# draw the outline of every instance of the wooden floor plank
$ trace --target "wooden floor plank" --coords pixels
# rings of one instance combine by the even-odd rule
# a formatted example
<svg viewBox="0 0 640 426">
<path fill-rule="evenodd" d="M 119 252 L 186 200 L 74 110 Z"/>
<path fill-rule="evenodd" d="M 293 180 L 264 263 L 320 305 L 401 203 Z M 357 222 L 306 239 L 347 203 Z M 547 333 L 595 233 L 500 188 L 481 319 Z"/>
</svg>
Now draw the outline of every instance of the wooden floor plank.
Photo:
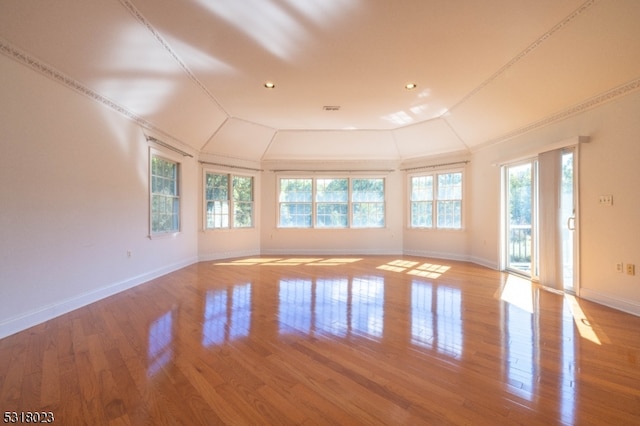
<svg viewBox="0 0 640 426">
<path fill-rule="evenodd" d="M 0 340 L 0 406 L 7 411 L 51 411 L 59 424 L 145 425 L 150 424 L 533 424 L 640 424 L 640 318 L 580 299 L 572 299 L 524 281 L 517 291 L 522 301 L 502 298 L 508 275 L 473 264 L 408 256 L 359 256 L 337 257 L 267 256 L 198 263 Z"/>
</svg>

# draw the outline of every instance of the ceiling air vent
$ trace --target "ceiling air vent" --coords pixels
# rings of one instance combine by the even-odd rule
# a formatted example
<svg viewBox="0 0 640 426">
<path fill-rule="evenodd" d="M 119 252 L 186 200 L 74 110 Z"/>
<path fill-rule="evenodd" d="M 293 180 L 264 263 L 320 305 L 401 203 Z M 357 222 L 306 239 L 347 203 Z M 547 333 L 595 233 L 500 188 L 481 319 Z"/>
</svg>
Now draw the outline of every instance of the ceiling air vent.
<svg viewBox="0 0 640 426">
<path fill-rule="evenodd" d="M 326 105 L 322 108 L 326 111 L 336 111 L 340 110 L 340 106 L 334 105 Z"/>
</svg>

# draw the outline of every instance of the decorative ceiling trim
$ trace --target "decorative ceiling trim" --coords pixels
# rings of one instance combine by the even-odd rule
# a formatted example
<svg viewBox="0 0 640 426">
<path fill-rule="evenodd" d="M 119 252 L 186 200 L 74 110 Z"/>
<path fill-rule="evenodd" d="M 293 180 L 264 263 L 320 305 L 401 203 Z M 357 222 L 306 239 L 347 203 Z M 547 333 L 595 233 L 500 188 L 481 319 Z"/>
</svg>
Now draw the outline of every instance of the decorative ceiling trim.
<svg viewBox="0 0 640 426">
<path fill-rule="evenodd" d="M 515 130 L 480 145 L 476 148 L 482 148 L 500 143 L 512 138 L 529 132 L 538 128 L 544 127 L 551 124 L 586 111 L 640 89 L 640 77 L 627 83 L 609 90 L 575 105 Z"/>
<path fill-rule="evenodd" d="M 120 2 L 129 12 L 134 18 L 146 27 L 146 28 L 179 65 L 187 75 L 218 107 L 222 111 L 229 117 L 229 114 L 212 93 L 208 89 L 193 73 L 185 63 L 180 58 L 168 43 L 132 3 L 128 0 L 120 0 Z"/>
<path fill-rule="evenodd" d="M 460 106 L 476 94 L 495 80 L 522 59 L 541 45 L 564 27 L 570 23 L 585 12 L 595 4 L 597 0 L 588 0 L 572 13 L 537 39 L 487 79 L 452 106 L 448 110 L 445 114 L 450 112 Z"/>
<path fill-rule="evenodd" d="M 108 98 L 103 96 L 74 79 L 68 76 L 51 66 L 31 56 L 12 45 L 0 37 L 0 52 L 6 56 L 59 83 L 74 91 L 83 95 L 106 106 L 138 124 L 145 129 L 151 130 L 183 146 L 188 147 L 184 142 L 160 129 L 158 127 Z"/>
</svg>

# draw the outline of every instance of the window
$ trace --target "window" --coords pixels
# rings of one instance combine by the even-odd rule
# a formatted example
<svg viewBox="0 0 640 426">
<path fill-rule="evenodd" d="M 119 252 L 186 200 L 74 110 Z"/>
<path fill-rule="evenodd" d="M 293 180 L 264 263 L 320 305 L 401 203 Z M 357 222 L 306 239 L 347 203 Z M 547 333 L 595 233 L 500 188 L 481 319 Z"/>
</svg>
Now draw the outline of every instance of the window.
<svg viewBox="0 0 640 426">
<path fill-rule="evenodd" d="M 316 193 L 316 226 L 320 228 L 330 227 L 337 228 L 346 228 L 348 224 L 348 179 L 316 179 L 317 188 Z"/>
<path fill-rule="evenodd" d="M 151 234 L 157 234 L 178 232 L 180 225 L 179 171 L 179 163 L 167 159 L 153 154 L 151 156 L 151 209 Z"/>
<path fill-rule="evenodd" d="M 437 197 L 436 201 L 437 211 L 437 227 L 442 228 L 457 229 L 461 228 L 462 183 L 462 172 L 455 173 L 437 174 Z"/>
<path fill-rule="evenodd" d="M 434 228 L 434 222 L 437 229 L 462 229 L 462 172 L 451 172 L 426 175 L 412 176 L 410 182 L 410 226 L 414 228 Z"/>
<path fill-rule="evenodd" d="M 326 178 L 280 178 L 279 209 L 279 226 L 286 228 L 373 228 L 385 226 L 385 205 L 384 178 Z"/>
<path fill-rule="evenodd" d="M 224 174 L 217 174 L 206 173 L 206 229 L 225 228 L 229 227 L 229 182 L 228 175 Z"/>
<path fill-rule="evenodd" d="M 253 227 L 253 177 L 234 176 L 232 181 L 233 197 L 233 207 L 234 227 L 239 228 Z"/>
<path fill-rule="evenodd" d="M 279 199 L 280 205 L 279 209 L 280 213 L 280 227 L 291 227 L 306 228 L 311 227 L 312 207 L 312 179 L 304 179 L 293 178 L 289 179 L 280 179 L 280 192 Z"/>
<path fill-rule="evenodd" d="M 411 227 L 433 227 L 433 175 L 428 176 L 420 176 L 412 177 L 411 182 Z"/>
<path fill-rule="evenodd" d="M 235 228 L 248 228 L 253 227 L 253 212 L 254 208 L 253 181 L 253 177 L 207 172 L 205 175 L 205 223 L 206 229 Z"/>
<path fill-rule="evenodd" d="M 384 181 L 381 177 L 377 179 L 352 179 L 352 195 L 353 217 L 352 226 L 360 228 L 369 228 L 384 227 L 385 223 L 384 186 Z"/>
</svg>

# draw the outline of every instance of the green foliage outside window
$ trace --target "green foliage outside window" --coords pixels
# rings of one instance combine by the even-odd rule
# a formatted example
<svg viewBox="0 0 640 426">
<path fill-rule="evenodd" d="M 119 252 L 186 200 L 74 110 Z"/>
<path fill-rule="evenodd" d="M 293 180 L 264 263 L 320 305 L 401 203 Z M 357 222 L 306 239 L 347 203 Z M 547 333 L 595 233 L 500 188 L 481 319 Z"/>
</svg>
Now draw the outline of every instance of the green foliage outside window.
<svg viewBox="0 0 640 426">
<path fill-rule="evenodd" d="M 227 174 L 213 173 L 207 173 L 205 181 L 206 213 L 206 229 L 229 228 L 232 222 L 234 228 L 244 228 L 253 226 L 253 210 L 254 206 L 253 183 L 253 178 L 244 176 L 235 176 Z M 230 210 L 233 205 L 233 211 Z"/>
<path fill-rule="evenodd" d="M 178 163 L 170 161 L 154 155 L 151 159 L 151 233 L 160 233 L 177 232 L 179 229 L 179 209 Z"/>
</svg>

